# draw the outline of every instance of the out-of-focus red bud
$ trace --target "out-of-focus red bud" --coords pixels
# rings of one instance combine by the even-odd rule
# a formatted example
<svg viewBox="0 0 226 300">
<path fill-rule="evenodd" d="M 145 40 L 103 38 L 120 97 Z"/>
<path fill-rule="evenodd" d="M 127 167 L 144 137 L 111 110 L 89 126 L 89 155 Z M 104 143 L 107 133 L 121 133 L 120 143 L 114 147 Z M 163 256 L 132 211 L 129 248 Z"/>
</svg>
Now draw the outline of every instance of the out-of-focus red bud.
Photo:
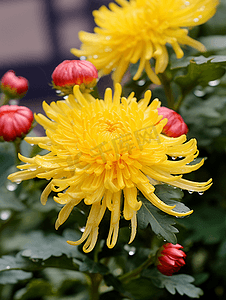
<svg viewBox="0 0 226 300">
<path fill-rule="evenodd" d="M 16 76 L 14 71 L 12 70 L 10 70 L 6 72 L 1 79 L 1 88 L 2 92 L 6 94 L 9 98 L 14 99 L 20 99 L 23 97 L 24 97 L 28 90 L 28 80 L 25 78 L 21 76 Z"/>
<path fill-rule="evenodd" d="M 181 267 L 186 264 L 185 263 L 184 258 L 186 258 L 186 254 L 181 250 L 179 250 L 184 248 L 179 244 L 173 245 L 175 244 L 170 243 L 166 243 L 160 248 L 158 252 L 157 265 L 157 269 L 163 274 L 168 276 L 172 276 L 172 274 L 179 271 Z"/>
<path fill-rule="evenodd" d="M 173 110 L 165 107 L 161 107 L 159 108 L 158 109 L 158 113 L 159 115 L 163 115 L 163 118 L 167 118 L 168 120 L 167 124 L 164 127 L 162 133 L 170 137 L 178 137 L 184 134 L 187 134 L 188 130 L 188 128 L 182 117 L 176 112 Z"/>
<path fill-rule="evenodd" d="M 97 84 L 98 73 L 96 68 L 91 62 L 83 60 L 65 60 L 57 66 L 52 74 L 53 86 L 56 89 L 61 91 L 65 95 L 72 93 L 73 87 L 75 85 L 80 85 L 80 90 L 83 92 L 90 92 L 92 88 Z"/>
<path fill-rule="evenodd" d="M 11 105 L 5 105 L 1 107 L 0 108 L 0 137 L 5 141 L 14 141 L 17 137 L 21 138 L 23 134 L 27 134 L 29 130 L 30 129 L 34 118 L 33 115 L 32 111 L 28 108 L 23 106 Z"/>
</svg>

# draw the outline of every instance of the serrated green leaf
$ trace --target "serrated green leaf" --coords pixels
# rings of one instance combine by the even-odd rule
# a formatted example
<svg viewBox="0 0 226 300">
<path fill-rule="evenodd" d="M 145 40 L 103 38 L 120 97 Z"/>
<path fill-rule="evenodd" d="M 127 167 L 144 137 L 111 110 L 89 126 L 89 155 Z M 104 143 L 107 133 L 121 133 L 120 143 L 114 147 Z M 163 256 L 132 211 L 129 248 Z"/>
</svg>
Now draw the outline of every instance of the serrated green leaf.
<svg viewBox="0 0 226 300">
<path fill-rule="evenodd" d="M 32 273 L 30 272 L 26 272 L 19 270 L 10 270 L 8 271 L 4 271 L 0 273 L 0 285 L 10 284 L 14 284 L 22 280 L 26 280 L 32 277 Z"/>
<path fill-rule="evenodd" d="M 192 63 L 198 65 L 200 68 L 202 65 L 209 64 L 209 65 L 211 64 L 215 65 L 220 64 L 218 65 L 226 67 L 226 56 L 222 55 L 215 55 L 208 57 L 207 58 L 201 55 L 202 56 L 190 56 L 182 60 L 178 60 L 174 62 L 171 66 L 172 71 L 173 70 L 176 69 L 190 67 L 188 66 Z M 200 71 L 202 70 L 201 68 Z M 194 73 L 193 76 L 195 75 Z"/>
<path fill-rule="evenodd" d="M 149 224 L 156 235 L 163 238 L 164 239 L 169 242 L 176 244 L 177 240 L 175 233 L 179 232 L 177 228 L 176 228 L 172 226 L 176 223 L 174 219 L 170 216 L 166 214 L 163 214 L 159 209 L 154 206 L 147 200 L 143 198 L 141 198 L 143 204 L 137 214 L 138 220 L 138 226 L 142 229 L 146 228 Z"/>
<path fill-rule="evenodd" d="M 186 295 L 190 297 L 191 298 L 198 298 L 203 295 L 203 291 L 199 288 L 193 285 L 192 282 L 194 282 L 194 278 L 192 276 L 183 274 L 179 275 L 177 275 L 167 276 L 162 274 L 155 269 L 153 270 L 152 270 L 147 269 L 143 271 L 142 276 L 146 277 L 151 279 L 154 285 L 160 288 L 166 288 L 170 293 L 174 295 L 177 291 L 180 295 Z"/>
<path fill-rule="evenodd" d="M 138 217 L 138 226 L 142 229 L 146 228 L 150 224 L 152 229 L 158 237 L 160 236 L 167 241 L 175 244 L 177 241 L 176 235 L 174 233 L 180 232 L 172 225 L 176 224 L 175 220 L 173 217 L 163 213 L 149 202 L 147 199 L 141 198 L 143 204 L 137 215 Z M 175 205 L 177 206 L 172 210 L 183 213 L 191 210 L 182 203 L 178 202 L 183 198 L 184 193 L 179 188 L 175 188 L 171 186 L 162 184 L 163 185 L 155 185 L 155 194 L 164 202 L 169 205 Z"/>
<path fill-rule="evenodd" d="M 56 268 L 72 270 L 78 270 L 78 265 L 75 263 L 74 258 L 69 258 L 65 255 L 64 255 L 60 257 L 51 257 L 48 259 L 44 261 L 40 259 L 34 259 L 26 258 L 22 256 L 22 252 L 20 252 L 15 256 L 11 256 L 7 255 L 0 258 L 0 272 L 2 272 L 14 270 L 20 270 L 29 272 L 32 271 L 41 270 L 47 268 Z"/>
<path fill-rule="evenodd" d="M 184 194 L 183 191 L 181 189 L 177 188 L 167 185 L 156 185 L 155 188 L 155 194 L 164 202 L 169 205 L 176 205 L 176 207 L 172 210 L 181 213 L 185 213 L 191 210 L 187 207 L 181 202 L 178 202 L 183 198 Z"/>
<path fill-rule="evenodd" d="M 78 251 L 76 246 L 69 245 L 66 241 L 67 241 L 66 238 L 60 236 L 56 234 L 50 234 L 45 236 L 43 232 L 39 231 L 34 231 L 29 234 L 29 240 L 24 247 L 24 251 L 22 252 L 22 256 L 27 257 L 34 259 L 40 259 L 45 260 L 51 257 L 52 256 L 58 257 L 63 255 L 64 254 L 69 257 L 80 257 L 81 255 Z M 77 240 L 79 238 L 78 234 L 77 236 Z"/>
<path fill-rule="evenodd" d="M 186 94 L 195 87 L 199 85 L 202 86 L 207 86 L 210 81 L 213 81 L 220 78 L 225 74 L 225 70 L 224 66 L 226 66 L 226 56 L 221 56 L 217 58 L 215 57 L 211 57 L 207 59 L 205 57 L 201 57 L 193 58 L 188 65 L 187 72 L 188 73 L 184 75 L 180 75 L 174 78 L 174 81 L 179 85 L 182 90 L 182 94 Z M 187 65 L 187 61 L 185 61 L 183 67 Z"/>
</svg>

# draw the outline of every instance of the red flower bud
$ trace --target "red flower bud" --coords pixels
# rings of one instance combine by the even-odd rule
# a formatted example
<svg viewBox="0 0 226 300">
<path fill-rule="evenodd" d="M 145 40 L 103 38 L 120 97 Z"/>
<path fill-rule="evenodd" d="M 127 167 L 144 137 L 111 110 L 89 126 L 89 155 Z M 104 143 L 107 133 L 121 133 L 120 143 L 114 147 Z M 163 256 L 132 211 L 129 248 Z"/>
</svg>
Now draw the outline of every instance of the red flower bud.
<svg viewBox="0 0 226 300">
<path fill-rule="evenodd" d="M 165 107 L 162 107 L 158 108 L 158 113 L 159 115 L 163 115 L 163 118 L 167 118 L 168 120 L 167 124 L 164 127 L 162 133 L 170 137 L 178 137 L 182 135 L 183 134 L 187 134 L 188 130 L 188 128 L 182 117 L 176 112 L 175 111 Z"/>
<path fill-rule="evenodd" d="M 80 85 L 80 90 L 84 92 L 88 92 L 97 84 L 98 73 L 96 68 L 91 62 L 83 60 L 65 60 L 56 67 L 52 75 L 53 83 L 53 87 L 56 89 L 61 90 L 62 94 L 67 95 L 71 93 L 74 85 Z"/>
<path fill-rule="evenodd" d="M 21 76 L 16 76 L 14 71 L 10 70 L 6 72 L 1 79 L 1 89 L 9 98 L 14 99 L 19 99 L 23 97 L 24 97 L 28 90 L 28 80 L 25 78 Z"/>
<path fill-rule="evenodd" d="M 31 127 L 33 120 L 33 115 L 32 111 L 28 108 L 23 106 L 11 105 L 5 105 L 1 107 L 0 108 L 0 137 L 3 137 L 4 142 L 5 141 L 14 141 L 17 137 L 21 138 L 23 134 L 27 134 L 29 130 Z"/>
<path fill-rule="evenodd" d="M 185 264 L 184 257 L 185 259 L 186 255 L 183 251 L 178 249 L 184 248 L 179 244 L 175 245 L 171 243 L 166 243 L 159 249 L 157 263 L 157 269 L 163 274 L 168 276 L 172 276 L 172 274 L 179 271 L 181 267 Z"/>
</svg>

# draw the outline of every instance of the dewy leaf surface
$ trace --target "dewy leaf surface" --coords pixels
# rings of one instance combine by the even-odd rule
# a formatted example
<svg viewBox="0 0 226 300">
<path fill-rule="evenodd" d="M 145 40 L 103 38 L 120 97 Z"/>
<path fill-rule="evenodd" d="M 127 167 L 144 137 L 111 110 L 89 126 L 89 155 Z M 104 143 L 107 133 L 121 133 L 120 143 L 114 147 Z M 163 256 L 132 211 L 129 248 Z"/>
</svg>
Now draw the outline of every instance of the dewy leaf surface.
<svg viewBox="0 0 226 300">
<path fill-rule="evenodd" d="M 156 270 L 157 269 L 153 270 L 145 269 L 142 275 L 151 279 L 154 285 L 160 288 L 166 288 L 170 293 L 174 295 L 177 291 L 180 295 L 186 295 L 190 297 L 191 298 L 198 298 L 203 295 L 203 291 L 199 288 L 193 285 L 192 282 L 195 280 L 192 276 L 184 274 L 168 276 L 162 274 Z"/>
<path fill-rule="evenodd" d="M 187 73 L 184 75 L 175 76 L 174 80 L 181 88 L 183 94 L 186 94 L 192 90 L 195 86 L 199 85 L 203 86 L 207 86 L 210 81 L 216 80 L 220 78 L 225 74 L 226 60 L 226 56 L 216 55 L 215 56 L 211 56 L 207 58 L 203 56 L 193 57 L 188 57 L 184 60 L 180 62 L 176 62 L 171 68 L 173 70 L 187 68 Z"/>
<path fill-rule="evenodd" d="M 138 212 L 137 217 L 138 215 L 138 226 L 142 229 L 146 228 L 149 224 L 156 235 L 161 237 L 167 241 L 176 244 L 177 240 L 175 233 L 179 232 L 178 231 L 173 225 L 176 223 L 173 218 L 167 215 L 162 213 L 147 200 L 146 199 L 142 199 L 143 204 L 142 205 L 142 206 Z"/>
<path fill-rule="evenodd" d="M 164 240 L 176 244 L 177 240 L 175 233 L 178 233 L 178 229 L 173 226 L 176 223 L 173 217 L 163 213 L 149 202 L 146 198 L 141 198 L 143 204 L 138 213 L 138 226 L 142 229 L 146 228 L 149 224 L 154 232 L 157 236 L 161 236 Z M 184 203 L 179 202 L 182 198 L 184 194 L 180 189 L 176 188 L 166 185 L 155 185 L 155 194 L 164 202 L 169 205 L 175 205 L 177 206 L 173 209 L 178 212 L 186 212 L 191 210 L 183 204 Z"/>
</svg>

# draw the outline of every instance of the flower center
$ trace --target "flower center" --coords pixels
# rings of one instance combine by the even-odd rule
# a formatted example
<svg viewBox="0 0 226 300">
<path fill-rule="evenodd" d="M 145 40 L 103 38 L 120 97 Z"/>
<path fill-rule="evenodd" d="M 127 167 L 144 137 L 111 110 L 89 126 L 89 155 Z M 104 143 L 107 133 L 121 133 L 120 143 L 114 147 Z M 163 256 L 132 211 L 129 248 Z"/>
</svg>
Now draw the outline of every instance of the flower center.
<svg viewBox="0 0 226 300">
<path fill-rule="evenodd" d="M 118 120 L 103 119 L 99 119 L 96 124 L 96 125 L 98 128 L 98 133 L 102 135 L 103 139 L 106 141 L 110 141 L 110 140 L 126 134 L 127 132 L 127 131 L 122 121 Z"/>
</svg>

